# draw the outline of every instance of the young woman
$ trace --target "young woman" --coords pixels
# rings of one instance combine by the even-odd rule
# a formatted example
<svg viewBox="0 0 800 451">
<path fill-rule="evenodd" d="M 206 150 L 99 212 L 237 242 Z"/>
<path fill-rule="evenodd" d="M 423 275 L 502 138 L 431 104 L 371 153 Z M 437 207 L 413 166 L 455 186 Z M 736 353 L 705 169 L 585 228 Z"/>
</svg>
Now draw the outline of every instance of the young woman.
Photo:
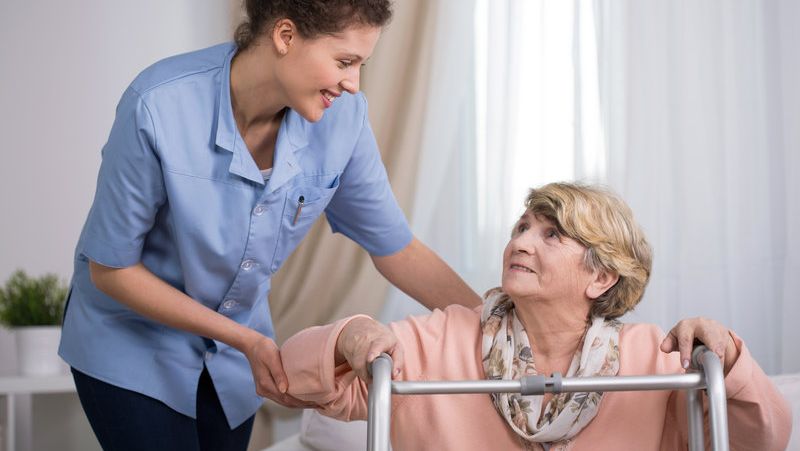
<svg viewBox="0 0 800 451">
<path fill-rule="evenodd" d="M 236 42 L 162 60 L 141 73 L 123 94 L 103 157 L 94 202 L 78 243 L 60 353 L 71 366 L 82 405 L 103 449 L 246 449 L 254 416 L 264 396 L 293 407 L 303 403 L 285 394 L 288 384 L 276 345 L 267 300 L 271 278 L 324 210 L 334 232 L 342 232 L 367 250 L 381 274 L 430 308 L 443 306 L 446 298 L 477 306 L 480 298 L 438 257 L 414 238 L 392 194 L 368 120 L 366 102 L 359 90 L 360 67 L 370 55 L 391 13 L 389 0 L 247 0 L 248 21 L 237 29 Z"/>
</svg>

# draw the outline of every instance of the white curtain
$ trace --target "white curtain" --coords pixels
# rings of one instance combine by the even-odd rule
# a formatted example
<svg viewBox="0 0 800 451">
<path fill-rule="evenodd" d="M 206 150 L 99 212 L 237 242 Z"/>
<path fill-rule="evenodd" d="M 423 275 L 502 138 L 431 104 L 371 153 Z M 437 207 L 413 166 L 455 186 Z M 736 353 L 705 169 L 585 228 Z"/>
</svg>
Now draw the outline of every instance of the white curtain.
<svg viewBox="0 0 800 451">
<path fill-rule="evenodd" d="M 592 63 L 587 71 L 580 70 L 586 59 L 595 60 L 593 19 L 580 2 L 552 2 L 544 0 L 511 0 L 500 2 L 477 0 L 474 25 L 475 118 L 473 166 L 466 187 L 473 190 L 463 203 L 473 205 L 469 219 L 463 226 L 471 244 L 463 253 L 462 274 L 479 293 L 499 285 L 503 250 L 512 226 L 524 209 L 523 203 L 529 188 L 552 181 L 575 179 L 576 173 L 585 178 L 596 178 L 604 165 L 603 140 L 594 138 L 600 133 L 596 64 Z M 580 45 L 586 35 L 590 38 L 588 44 Z"/>
<path fill-rule="evenodd" d="M 475 0 L 467 4 L 461 3 L 438 15 L 439 41 L 432 43 L 441 54 L 435 64 L 439 67 L 441 91 L 432 90 L 429 135 L 422 143 L 419 181 L 412 224 L 416 233 L 447 260 L 478 293 L 499 285 L 503 250 L 513 224 L 521 213 L 528 188 L 555 180 L 570 180 L 577 176 L 594 179 L 603 174 L 605 159 L 600 131 L 594 22 L 591 9 L 580 2 L 551 2 L 544 0 Z M 577 70 L 585 65 L 589 61 L 588 70 Z M 449 2 L 438 2 L 442 8 Z"/>
<path fill-rule="evenodd" d="M 424 112 L 420 117 L 419 162 L 413 206 L 409 219 L 415 235 L 431 247 L 458 272 L 463 274 L 475 235 L 471 233 L 475 206 L 471 199 L 476 194 L 473 184 L 474 160 L 474 77 L 472 52 L 474 0 L 429 0 L 427 22 L 417 38 L 426 40 L 425 47 L 431 52 L 429 64 L 423 68 L 428 72 L 419 76 L 429 81 Z M 380 318 L 385 321 L 400 319 L 410 314 L 422 314 L 428 310 L 392 286 Z"/>
<path fill-rule="evenodd" d="M 800 353 L 793 348 L 800 340 L 800 306 L 795 297 L 800 291 L 800 244 L 795 231 L 800 229 L 800 89 L 800 57 L 792 43 L 800 41 L 800 5 L 789 0 L 727 2 L 580 0 L 553 3 L 542 0 L 475 0 L 474 11 L 461 4 L 442 14 L 447 1 L 438 2 L 435 71 L 439 85 L 432 92 L 421 151 L 420 174 L 412 223 L 417 234 L 447 260 L 478 293 L 498 284 L 501 253 L 511 225 L 520 213 L 527 188 L 551 181 L 575 179 L 607 183 L 629 202 L 655 248 L 654 272 L 643 302 L 626 320 L 654 322 L 666 330 L 683 317 L 700 316 L 715 318 L 741 335 L 767 373 L 800 371 Z M 384 320 L 423 311 L 394 292 L 383 314 Z"/>
<path fill-rule="evenodd" d="M 503 250 L 513 224 L 521 213 L 528 188 L 551 181 L 574 179 L 576 175 L 593 180 L 603 175 L 605 160 L 600 125 L 594 22 L 591 6 L 580 2 L 549 2 L 545 0 L 473 0 L 467 3 L 443 0 L 437 1 L 436 38 L 431 44 L 435 53 L 431 69 L 436 85 L 431 91 L 421 144 L 418 183 L 411 225 L 417 235 L 437 252 L 479 293 L 499 285 Z M 425 309 L 393 289 L 382 315 L 383 320 L 397 319 L 411 313 L 424 313 Z"/>
<path fill-rule="evenodd" d="M 800 353 L 794 347 L 800 341 L 798 296 L 800 270 L 798 228 L 800 221 L 798 171 L 800 164 L 798 54 L 794 44 L 800 36 L 797 30 L 800 8 L 796 2 L 765 1 L 653 2 L 598 0 L 596 4 L 598 31 L 601 98 L 608 163 L 607 182 L 629 202 L 655 248 L 654 272 L 644 300 L 630 319 L 655 322 L 666 328 L 685 316 L 707 316 L 718 320 L 742 335 L 759 363 L 770 373 L 800 371 Z"/>
<path fill-rule="evenodd" d="M 574 18 L 573 3 L 524 0 L 502 1 L 478 0 L 475 14 L 476 96 L 476 145 L 475 162 L 476 210 L 474 234 L 476 245 L 469 260 L 472 264 L 466 274 L 479 292 L 499 284 L 503 248 L 507 242 L 511 226 L 523 211 L 523 202 L 529 188 L 551 180 L 572 179 L 574 172 L 574 143 L 573 122 L 576 104 L 572 41 Z"/>
</svg>

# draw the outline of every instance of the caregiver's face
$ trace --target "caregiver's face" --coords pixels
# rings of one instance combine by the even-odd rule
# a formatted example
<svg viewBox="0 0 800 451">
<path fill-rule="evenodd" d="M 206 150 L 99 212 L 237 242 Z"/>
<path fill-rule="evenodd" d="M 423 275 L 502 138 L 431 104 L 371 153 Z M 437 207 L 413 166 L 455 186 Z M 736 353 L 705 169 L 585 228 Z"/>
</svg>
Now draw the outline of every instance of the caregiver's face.
<svg viewBox="0 0 800 451">
<path fill-rule="evenodd" d="M 502 289 L 516 301 L 521 299 L 540 300 L 570 300 L 581 299 L 586 296 L 586 289 L 592 279 L 592 273 L 583 265 L 586 248 L 575 240 L 561 234 L 553 222 L 544 217 L 526 211 L 514 226 L 511 238 L 503 253 Z"/>
<path fill-rule="evenodd" d="M 381 29 L 377 27 L 359 25 L 353 26 L 333 35 L 325 35 L 307 40 L 295 33 L 293 42 L 279 67 L 279 73 L 288 101 L 288 105 L 308 121 L 315 122 L 321 119 L 324 113 L 344 91 L 355 95 L 360 89 L 360 72 L 365 60 L 370 57 L 379 38 Z"/>
</svg>

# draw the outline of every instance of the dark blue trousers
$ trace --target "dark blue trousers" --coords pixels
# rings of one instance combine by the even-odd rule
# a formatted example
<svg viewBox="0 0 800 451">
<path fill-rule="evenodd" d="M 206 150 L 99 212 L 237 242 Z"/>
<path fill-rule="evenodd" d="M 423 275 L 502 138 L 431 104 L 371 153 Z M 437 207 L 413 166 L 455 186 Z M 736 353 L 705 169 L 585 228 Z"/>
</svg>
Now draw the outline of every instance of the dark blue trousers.
<svg viewBox="0 0 800 451">
<path fill-rule="evenodd" d="M 197 419 L 193 419 L 174 410 L 159 400 L 103 382 L 78 371 L 73 367 L 72 371 L 80 401 L 95 434 L 104 451 L 132 451 L 137 450 L 162 451 L 246 451 L 254 422 L 254 415 L 235 429 L 230 429 L 208 372 L 204 367 L 199 382 L 197 396 Z"/>
</svg>

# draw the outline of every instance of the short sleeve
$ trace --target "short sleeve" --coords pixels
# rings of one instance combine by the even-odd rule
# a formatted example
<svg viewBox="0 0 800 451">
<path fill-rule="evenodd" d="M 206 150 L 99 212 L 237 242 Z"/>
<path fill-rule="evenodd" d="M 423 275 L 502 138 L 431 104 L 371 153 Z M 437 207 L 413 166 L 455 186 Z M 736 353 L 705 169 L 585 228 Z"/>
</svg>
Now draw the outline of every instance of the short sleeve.
<svg viewBox="0 0 800 451">
<path fill-rule="evenodd" d="M 141 96 L 133 88 L 127 88 L 117 108 L 116 117 L 108 141 L 102 151 L 102 160 L 99 172 L 95 197 L 84 230 L 79 253 L 102 265 L 119 268 L 133 265 L 139 262 L 145 238 L 153 226 L 159 207 L 164 203 L 166 198 L 160 161 L 155 151 L 156 143 L 153 120 Z"/>
<path fill-rule="evenodd" d="M 340 179 L 340 186 L 325 211 L 333 232 L 342 233 L 358 243 L 372 255 L 380 256 L 393 254 L 407 246 L 413 237 L 405 217 L 396 200 L 390 186 L 385 168 L 381 160 L 376 141 L 367 117 L 366 99 L 362 96 L 358 96 L 363 105 L 363 119 L 353 153 Z"/>
</svg>

